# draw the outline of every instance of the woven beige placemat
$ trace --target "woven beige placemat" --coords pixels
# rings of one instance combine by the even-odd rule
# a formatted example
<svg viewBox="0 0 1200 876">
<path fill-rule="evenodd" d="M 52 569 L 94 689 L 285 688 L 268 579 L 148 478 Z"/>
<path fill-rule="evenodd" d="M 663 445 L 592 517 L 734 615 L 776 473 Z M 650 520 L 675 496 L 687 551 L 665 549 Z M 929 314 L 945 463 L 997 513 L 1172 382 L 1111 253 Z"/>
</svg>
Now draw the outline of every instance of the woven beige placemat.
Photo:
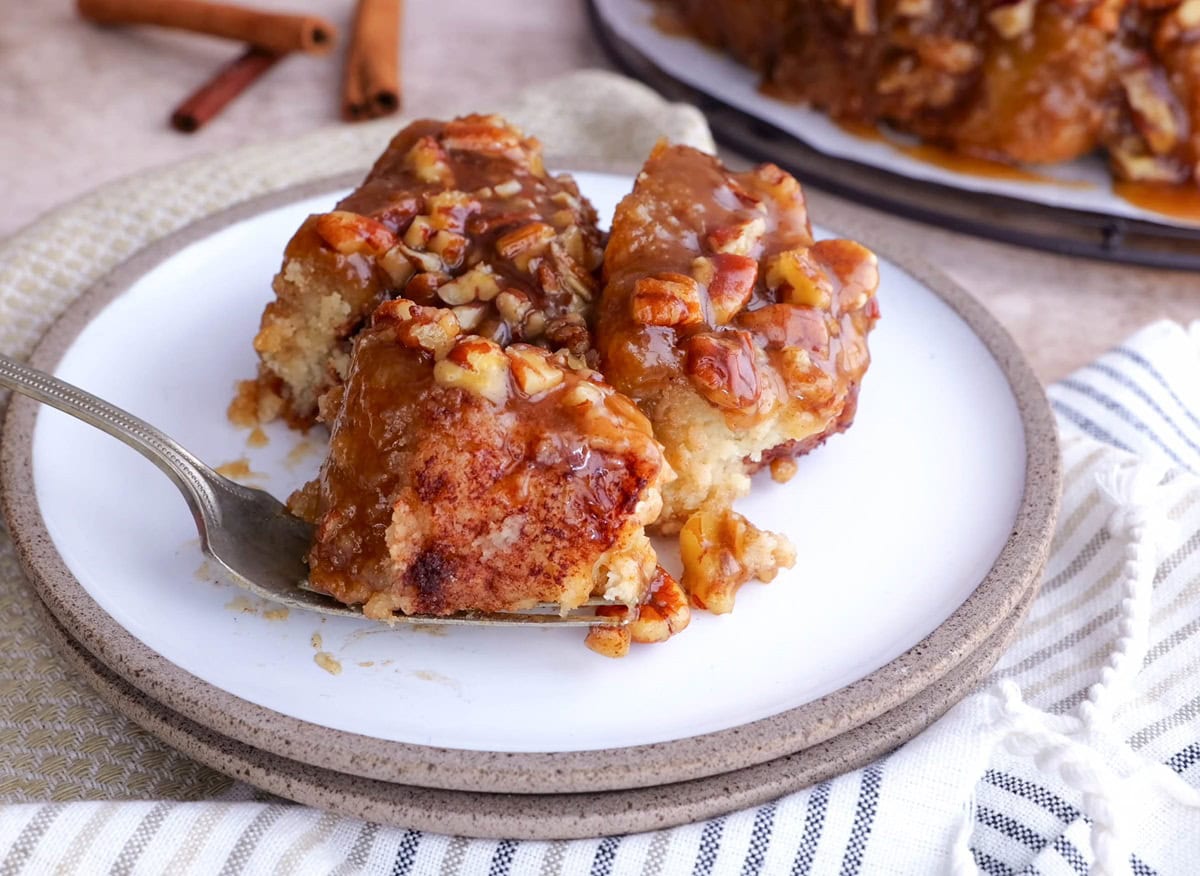
<svg viewBox="0 0 1200 876">
<path fill-rule="evenodd" d="M 112 183 L 52 212 L 0 244 L 0 353 L 26 357 L 48 326 L 82 292 L 139 249 L 189 223 L 247 199 L 305 181 L 368 167 L 403 121 L 390 119 L 361 125 L 330 128 L 291 141 L 267 143 L 164 168 Z M 205 799 L 229 790 L 230 780 L 172 751 L 100 701 L 84 683 L 71 677 L 46 643 L 30 601 L 37 598 L 23 578 L 6 530 L 0 526 L 0 596 L 6 607 L 0 619 L 0 783 L 0 802 L 60 801 L 90 799 Z M 714 146 L 702 115 L 694 107 L 667 103 L 644 86 L 605 71 L 584 71 L 526 90 L 499 107 L 475 107 L 466 99 L 447 104 L 443 116 L 472 111 L 501 113 L 544 142 L 547 155 L 590 161 L 639 163 L 659 136 L 711 150 Z"/>
</svg>

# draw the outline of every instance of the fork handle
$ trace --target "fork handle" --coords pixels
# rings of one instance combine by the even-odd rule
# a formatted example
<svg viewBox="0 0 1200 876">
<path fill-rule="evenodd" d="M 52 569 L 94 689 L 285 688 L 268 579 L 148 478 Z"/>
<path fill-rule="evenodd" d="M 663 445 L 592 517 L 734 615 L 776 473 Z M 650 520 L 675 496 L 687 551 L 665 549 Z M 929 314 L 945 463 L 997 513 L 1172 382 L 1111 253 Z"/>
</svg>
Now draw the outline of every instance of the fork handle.
<svg viewBox="0 0 1200 876">
<path fill-rule="evenodd" d="M 55 377 L 0 354 L 0 387 L 8 388 L 77 418 L 105 432 L 137 450 L 167 474 L 184 495 L 202 533 L 205 510 L 211 511 L 215 519 L 216 500 L 213 493 L 213 485 L 220 476 L 171 438 L 139 418 L 91 394 Z"/>
</svg>

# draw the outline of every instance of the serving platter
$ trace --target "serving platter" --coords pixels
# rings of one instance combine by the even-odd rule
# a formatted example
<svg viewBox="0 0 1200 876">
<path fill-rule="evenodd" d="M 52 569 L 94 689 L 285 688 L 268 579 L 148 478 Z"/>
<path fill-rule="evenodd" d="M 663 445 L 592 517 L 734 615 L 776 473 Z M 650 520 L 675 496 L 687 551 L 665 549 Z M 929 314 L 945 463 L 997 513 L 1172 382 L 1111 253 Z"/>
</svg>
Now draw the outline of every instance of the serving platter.
<svg viewBox="0 0 1200 876">
<path fill-rule="evenodd" d="M 213 577 L 199 552 L 188 512 L 169 483 L 139 456 L 73 420 L 18 398 L 12 402 L 0 452 L 0 474 L 10 531 L 37 591 L 67 632 L 117 676 L 191 722 L 261 751 L 338 773 L 440 789 L 529 794 L 596 792 L 683 782 L 766 763 L 824 742 L 887 713 L 946 676 L 990 639 L 1036 586 L 1057 510 L 1059 470 L 1052 418 L 1038 383 L 1007 335 L 968 295 L 914 259 L 882 260 L 884 319 L 871 341 L 874 358 L 854 428 L 806 459 L 797 478 L 784 487 L 764 482 L 741 508 L 761 525 L 789 532 L 802 561 L 769 586 L 749 585 L 729 617 L 698 614 L 687 632 L 664 646 L 638 648 L 624 661 L 606 661 L 583 648 L 578 631 L 387 628 L 366 621 L 277 612 Z M 223 415 L 235 381 L 253 372 L 252 336 L 285 240 L 308 212 L 328 208 L 356 179 L 314 183 L 248 203 L 191 227 L 137 256 L 81 299 L 40 343 L 32 362 L 141 415 L 214 464 L 226 462 L 282 497 L 309 477 L 319 462 L 322 436 L 269 427 L 260 447 Z M 577 173 L 583 190 L 606 216 L 632 181 L 625 175 Z M 843 232 L 874 245 L 879 229 L 835 219 Z"/>
<path fill-rule="evenodd" d="M 666 32 L 655 24 L 655 6 L 647 0 L 588 0 L 593 29 L 612 60 L 626 72 L 646 82 L 668 98 L 700 106 L 718 140 L 746 156 L 783 165 L 802 180 L 874 208 L 960 231 L 1060 253 L 1184 269 L 1200 269 L 1200 194 L 1191 208 L 1169 213 L 1148 209 L 1116 193 L 1105 159 L 1095 154 L 1066 164 L 1000 173 L 996 167 L 984 172 L 920 157 L 920 150 L 906 149 L 899 135 L 888 137 L 847 130 L 819 111 L 764 95 L 758 88 L 758 74 L 727 55 L 686 36 Z"/>
</svg>

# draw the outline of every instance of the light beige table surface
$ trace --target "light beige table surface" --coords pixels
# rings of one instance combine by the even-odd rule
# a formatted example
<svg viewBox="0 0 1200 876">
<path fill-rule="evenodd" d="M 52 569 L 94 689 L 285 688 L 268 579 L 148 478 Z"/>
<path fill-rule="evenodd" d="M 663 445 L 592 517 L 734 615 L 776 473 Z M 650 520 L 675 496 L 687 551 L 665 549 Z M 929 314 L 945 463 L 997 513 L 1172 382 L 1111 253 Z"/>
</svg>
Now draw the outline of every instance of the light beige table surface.
<svg viewBox="0 0 1200 876">
<path fill-rule="evenodd" d="M 251 142 L 292 135 L 336 122 L 341 56 L 288 58 L 202 132 L 189 136 L 170 131 L 165 122 L 173 105 L 240 49 L 214 39 L 137 29 L 99 30 L 76 19 L 71 0 L 8 3 L 0 20 L 0 188 L 5 202 L 0 214 L 0 237 L 100 183 L 158 165 Z M 1200 319 L 1200 275 L 1121 267 L 1054 256 L 978 240 L 909 223 L 911 244 L 983 300 L 1015 335 L 1044 381 L 1052 380 L 1081 365 L 1140 326 L 1157 318 Z M 409 0 L 404 57 L 405 111 L 436 116 L 446 94 L 475 94 L 480 110 L 504 94 L 575 68 L 607 65 L 591 36 L 581 0 Z M 351 0 L 253 0 L 255 6 L 318 11 L 348 31 Z M 818 222 L 824 196 L 810 192 Z"/>
</svg>

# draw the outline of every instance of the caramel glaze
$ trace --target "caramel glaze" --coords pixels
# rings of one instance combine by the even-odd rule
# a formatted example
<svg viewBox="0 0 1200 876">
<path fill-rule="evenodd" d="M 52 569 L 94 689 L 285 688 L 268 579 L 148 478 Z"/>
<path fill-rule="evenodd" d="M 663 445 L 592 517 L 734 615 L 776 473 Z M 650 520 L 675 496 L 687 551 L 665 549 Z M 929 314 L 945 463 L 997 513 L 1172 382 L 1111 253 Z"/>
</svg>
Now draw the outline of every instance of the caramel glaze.
<svg viewBox="0 0 1200 876">
<path fill-rule="evenodd" d="M 1140 208 L 1176 218 L 1200 223 L 1200 188 L 1166 184 L 1140 183 L 1117 181 L 1113 188 L 1115 195 Z"/>
<path fill-rule="evenodd" d="M 657 483 L 662 461 L 645 422 L 627 402 L 628 418 L 619 406 L 601 409 L 563 403 L 563 393 L 586 378 L 571 372 L 555 390 L 531 399 L 511 388 L 502 406 L 463 389 L 440 386 L 433 378 L 433 356 L 399 343 L 394 328 L 385 322 L 359 333 L 339 412 L 332 425 L 330 455 L 318 479 L 292 498 L 292 510 L 316 524 L 316 539 L 309 557 L 312 586 L 348 604 L 364 604 L 380 593 L 388 611 L 445 615 L 465 610 L 500 611 L 560 600 L 569 577 L 586 577 L 582 598 L 590 594 L 592 566 L 632 526 L 641 532 L 635 509 L 648 484 Z"/>
<path fill-rule="evenodd" d="M 312 321 L 313 297 L 333 294 L 348 306 L 345 318 L 333 329 L 335 347 L 326 354 L 345 360 L 353 337 L 381 301 L 402 297 L 423 305 L 445 306 L 437 295 L 437 287 L 481 264 L 491 268 L 500 286 L 526 297 L 539 316 L 537 333 L 501 320 L 493 311 L 476 330 L 502 344 L 524 340 L 554 349 L 579 345 L 579 338 L 552 323 L 558 318 L 584 318 L 588 297 L 595 293 L 603 240 L 594 209 L 568 175 L 550 176 L 543 167 L 540 144 L 496 117 L 468 116 L 450 121 L 416 120 L 396 135 L 359 188 L 339 202 L 333 212 L 358 216 L 365 245 L 347 253 L 318 231 L 325 214 L 309 216 L 286 245 L 283 268 L 274 285 L 278 297 L 266 307 L 256 347 L 264 361 L 258 382 L 286 400 L 283 416 L 295 427 L 310 426 L 316 412 L 312 401 L 325 387 L 304 391 L 305 400 L 297 406 L 286 378 L 289 358 L 321 356 L 323 350 L 278 350 Z M 449 223 L 467 239 L 465 249 L 441 260 L 434 270 L 414 260 L 415 273 L 398 283 L 384 265 L 385 251 L 404 236 L 417 217 L 430 215 L 439 196 L 455 192 L 464 193 L 463 204 L 449 208 Z M 544 223 L 559 235 L 536 259 L 522 258 L 497 245 L 506 234 L 531 223 Z M 289 265 L 301 265 L 307 275 L 294 283 L 287 281 Z M 337 383 L 334 365 L 329 365 L 329 383 Z"/>
<path fill-rule="evenodd" d="M 486 261 L 501 278 L 503 287 L 517 289 L 529 295 L 535 308 L 553 316 L 571 312 L 571 292 L 499 254 L 495 242 L 516 225 L 544 220 L 567 209 L 570 224 L 576 224 L 594 247 L 601 242 L 595 210 L 580 194 L 576 183 L 568 176 L 549 177 L 542 164 L 539 144 L 534 138 L 513 138 L 507 150 L 489 144 L 487 149 L 470 149 L 469 134 L 456 135 L 463 121 L 420 120 L 409 125 L 395 137 L 358 189 L 339 202 L 336 209 L 367 216 L 400 236 L 416 216 L 425 212 L 431 196 L 451 189 L 473 194 L 460 217 L 469 243 L 460 265 L 464 269 Z M 433 283 L 409 282 L 403 289 L 389 288 L 389 281 L 372 257 L 344 256 L 333 253 L 333 259 L 347 286 L 358 289 L 368 311 L 382 297 L 405 297 L 419 304 L 438 304 Z M 431 182 L 420 179 L 406 159 L 416 143 L 427 138 L 440 146 L 450 174 L 442 181 Z M 515 194 L 496 194 L 493 187 L 514 180 L 521 186 Z M 301 247 L 319 246 L 327 256 L 330 249 L 304 234 Z M 553 200 L 558 193 L 570 195 L 577 203 Z M 356 312 L 354 320 L 360 323 L 364 314 Z"/>
<path fill-rule="evenodd" d="M 605 260 L 605 283 L 596 330 L 604 374 L 617 388 L 648 408 L 668 385 L 689 386 L 694 379 L 689 366 L 689 340 L 702 335 L 734 339 L 766 354 L 763 362 L 754 354 L 733 360 L 747 371 L 726 377 L 732 393 L 749 403 L 720 405 L 731 430 L 746 429 L 788 407 L 805 411 L 820 427 L 803 437 L 764 449 L 764 463 L 780 456 L 806 452 L 828 436 L 851 425 L 858 385 L 869 364 L 866 336 L 879 314 L 874 294 L 878 278 L 873 258 L 863 260 L 861 247 L 849 255 L 835 246 L 822 248 L 831 292 L 830 301 L 813 306 L 785 302 L 780 289 L 769 288 L 764 263 L 781 252 L 815 248 L 803 194 L 794 179 L 771 164 L 743 173 L 729 173 L 712 157 L 690 148 L 660 145 L 652 152 L 631 194 L 618 205 Z M 714 310 L 711 287 L 702 290 L 703 319 L 691 325 L 643 325 L 632 315 L 631 300 L 638 280 L 662 272 L 690 273 L 697 257 L 714 255 L 713 244 L 726 230 L 762 218 L 766 229 L 746 254 L 756 262 L 752 292 L 742 308 L 728 321 L 719 320 Z M 657 432 L 668 447 L 672 426 L 649 414 Z M 796 374 L 795 358 L 800 350 L 809 363 L 805 374 Z"/>
</svg>

